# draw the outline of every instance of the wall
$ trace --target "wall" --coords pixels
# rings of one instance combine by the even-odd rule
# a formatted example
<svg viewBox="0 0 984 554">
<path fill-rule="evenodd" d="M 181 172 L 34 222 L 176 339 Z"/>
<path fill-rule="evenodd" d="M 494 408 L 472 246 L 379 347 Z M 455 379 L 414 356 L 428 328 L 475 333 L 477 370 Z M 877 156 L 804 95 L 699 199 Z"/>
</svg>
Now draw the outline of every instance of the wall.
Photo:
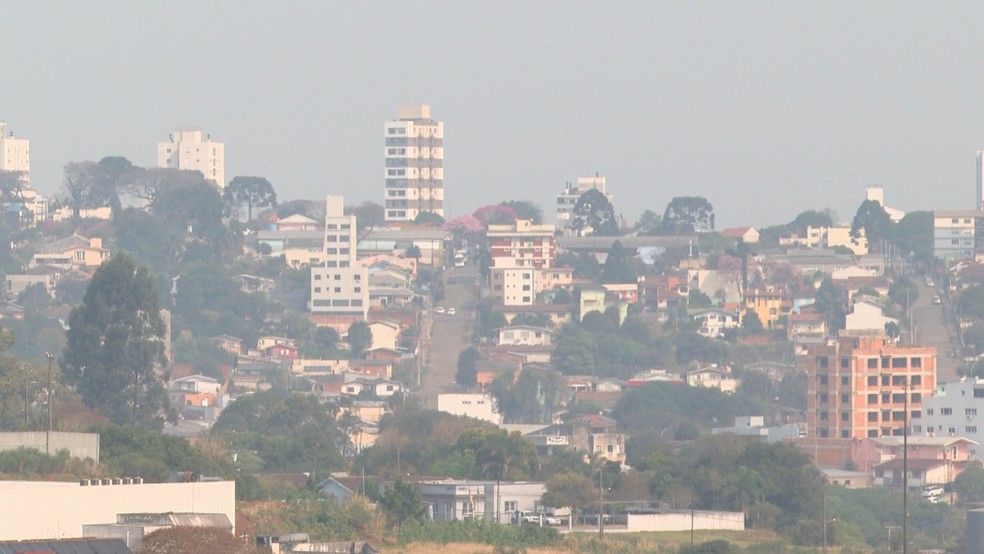
<svg viewBox="0 0 984 554">
<path fill-rule="evenodd" d="M 629 514 L 627 518 L 627 532 L 659 531 L 688 531 L 692 528 L 696 530 L 744 530 L 744 514 L 741 512 L 693 511 L 693 523 L 691 523 L 691 512 L 681 512 L 650 514 Z"/>
<path fill-rule="evenodd" d="M 62 449 L 67 449 L 72 457 L 84 459 L 89 457 L 98 464 L 100 460 L 99 439 L 99 434 L 95 433 L 54 432 L 50 433 L 50 450 L 53 455 Z M 46 432 L 0 432 L 0 451 L 17 449 L 22 447 L 36 449 L 44 453 L 46 442 Z"/>
<path fill-rule="evenodd" d="M 235 522 L 235 481 L 93 486 L 81 486 L 76 482 L 0 481 L 0 536 L 7 540 L 21 540 L 41 538 L 77 538 L 82 536 L 82 526 L 88 524 L 114 523 L 118 513 L 159 513 L 172 512 L 195 513 L 222 513 Z"/>
</svg>

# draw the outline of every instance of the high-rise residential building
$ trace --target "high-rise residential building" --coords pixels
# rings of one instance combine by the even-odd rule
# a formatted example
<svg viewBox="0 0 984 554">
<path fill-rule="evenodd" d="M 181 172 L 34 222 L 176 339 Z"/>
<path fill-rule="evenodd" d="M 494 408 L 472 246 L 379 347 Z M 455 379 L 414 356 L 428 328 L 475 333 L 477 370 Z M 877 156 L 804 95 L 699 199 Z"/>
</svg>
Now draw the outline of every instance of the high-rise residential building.
<svg viewBox="0 0 984 554">
<path fill-rule="evenodd" d="M 328 195 L 326 201 L 326 209 L 324 238 L 323 265 L 311 268 L 311 299 L 310 310 L 313 315 L 330 316 L 357 316 L 362 319 L 368 314 L 369 302 L 368 268 L 357 265 L 357 237 L 356 216 L 344 214 L 344 197 Z"/>
<path fill-rule="evenodd" d="M 594 177 L 578 177 L 576 184 L 566 183 L 564 191 L 557 196 L 556 219 L 557 229 L 561 235 L 568 236 L 572 234 L 571 227 L 571 215 L 575 206 L 581 195 L 589 190 L 596 190 L 605 195 L 609 202 L 613 203 L 613 196 L 606 192 L 606 178 L 596 174 Z"/>
<path fill-rule="evenodd" d="M 206 179 L 214 182 L 221 191 L 225 187 L 224 168 L 224 143 L 212 141 L 209 134 L 202 141 L 202 131 L 198 129 L 178 129 L 169 135 L 169 141 L 158 143 L 157 154 L 157 167 L 162 168 L 168 168 L 200 171 Z"/>
<path fill-rule="evenodd" d="M 29 139 L 14 138 L 13 133 L 8 133 L 5 122 L 0 122 L 0 170 L 5 171 L 22 171 L 29 174 L 30 168 L 30 162 Z"/>
<path fill-rule="evenodd" d="M 936 387 L 936 349 L 929 347 L 897 345 L 882 333 L 858 333 L 842 335 L 825 343 L 808 345 L 798 354 L 798 362 L 807 374 L 807 429 L 809 438 L 852 439 L 888 436 L 901 436 L 908 420 L 916 420 L 921 416 L 924 399 L 932 395 Z"/>
<path fill-rule="evenodd" d="M 430 105 L 404 105 L 399 108 L 399 119 L 385 123 L 385 222 L 413 221 L 420 213 L 429 212 L 444 217 L 443 160 L 444 156 L 443 137 L 443 122 L 430 119 Z"/>
<path fill-rule="evenodd" d="M 922 413 L 911 420 L 913 435 L 949 437 L 965 437 L 976 442 L 970 446 L 970 452 L 979 458 L 984 451 L 981 447 L 984 442 L 984 379 L 978 378 L 972 379 L 962 378 L 959 382 L 939 383 L 933 397 L 924 400 Z"/>
</svg>

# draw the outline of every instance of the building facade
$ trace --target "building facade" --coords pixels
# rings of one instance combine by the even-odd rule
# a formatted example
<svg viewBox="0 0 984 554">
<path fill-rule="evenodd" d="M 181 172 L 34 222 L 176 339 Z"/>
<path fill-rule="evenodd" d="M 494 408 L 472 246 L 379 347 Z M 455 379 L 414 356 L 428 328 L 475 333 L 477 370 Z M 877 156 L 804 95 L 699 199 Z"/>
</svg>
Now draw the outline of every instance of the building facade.
<svg viewBox="0 0 984 554">
<path fill-rule="evenodd" d="M 556 228 L 551 224 L 536 225 L 528 220 L 518 220 L 512 224 L 504 225 L 489 225 L 487 235 L 489 241 L 493 264 L 507 260 L 512 260 L 515 267 L 527 267 L 541 269 L 553 267 L 556 250 L 554 234 Z"/>
<path fill-rule="evenodd" d="M 157 167 L 200 171 L 205 178 L 217 185 L 221 191 L 225 186 L 224 167 L 224 143 L 212 141 L 209 134 L 202 141 L 202 131 L 198 129 L 178 129 L 169 135 L 169 141 L 158 143 L 157 152 Z"/>
<path fill-rule="evenodd" d="M 326 202 L 325 233 L 323 255 L 324 265 L 311 268 L 311 296 L 310 311 L 315 315 L 354 316 L 365 318 L 369 307 L 369 294 L 368 269 L 356 263 L 357 255 L 356 216 L 344 215 L 344 197 L 328 195 Z"/>
<path fill-rule="evenodd" d="M 413 221 L 421 213 L 428 211 L 444 218 L 443 123 L 430 118 L 430 105 L 405 105 L 400 107 L 398 120 L 385 123 L 385 189 L 384 194 L 385 222 Z"/>
<path fill-rule="evenodd" d="M 869 334 L 844 335 L 821 344 L 807 344 L 798 352 L 797 363 L 807 373 L 807 425 L 809 438 L 859 439 L 902 435 L 907 419 L 914 420 L 921 416 L 924 398 L 931 396 L 936 386 L 936 349 L 928 347 L 895 345 L 883 332 Z"/>
<path fill-rule="evenodd" d="M 934 210 L 934 223 L 933 242 L 934 256 L 947 260 L 963 258 L 974 258 L 984 239 L 984 211 L 974 210 Z"/>
<path fill-rule="evenodd" d="M 965 437 L 977 443 L 970 446 L 970 454 L 980 457 L 979 445 L 984 439 L 984 379 L 976 378 L 950 383 L 940 383 L 932 397 L 924 400 L 922 412 L 911 420 L 913 435 L 952 437 Z"/>
<path fill-rule="evenodd" d="M 0 121 L 0 171 L 21 171 L 27 174 L 30 170 L 30 158 L 29 139 L 14 138 L 13 133 L 7 131 L 7 127 L 5 122 Z"/>
<path fill-rule="evenodd" d="M 564 191 L 557 196 L 556 205 L 556 228 L 564 236 L 572 235 L 571 226 L 571 215 L 581 195 L 588 190 L 596 190 L 605 195 L 609 202 L 613 204 L 613 196 L 606 192 L 606 178 L 598 175 L 592 177 L 578 177 L 576 184 L 566 183 Z"/>
</svg>

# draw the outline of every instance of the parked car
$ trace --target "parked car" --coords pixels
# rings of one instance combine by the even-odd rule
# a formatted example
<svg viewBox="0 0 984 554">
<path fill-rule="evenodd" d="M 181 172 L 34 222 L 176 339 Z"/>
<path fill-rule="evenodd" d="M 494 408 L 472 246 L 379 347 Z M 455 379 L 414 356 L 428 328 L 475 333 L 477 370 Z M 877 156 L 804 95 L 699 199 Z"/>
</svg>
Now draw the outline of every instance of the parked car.
<svg viewBox="0 0 984 554">
<path fill-rule="evenodd" d="M 545 525 L 558 526 L 563 524 L 562 520 L 556 517 L 555 517 L 542 512 L 538 514 Z"/>
<path fill-rule="evenodd" d="M 435 314 L 440 315 L 446 314 L 445 313 L 445 308 L 442 306 L 437 306 L 434 310 Z"/>
<path fill-rule="evenodd" d="M 449 308 L 446 310 L 446 314 L 449 316 L 455 316 L 456 314 L 456 309 L 452 307 L 453 308 Z"/>
<path fill-rule="evenodd" d="M 937 485 L 930 485 L 923 488 L 922 493 L 923 498 L 931 499 L 938 498 L 944 494 L 944 487 Z"/>
<path fill-rule="evenodd" d="M 942 304 L 942 300 L 940 296 L 935 294 L 932 298 L 932 303 L 937 305 Z"/>
<path fill-rule="evenodd" d="M 925 284 L 928 287 L 934 287 L 935 285 L 934 279 L 926 277 Z"/>
<path fill-rule="evenodd" d="M 525 524 L 530 523 L 539 525 L 541 521 L 541 514 L 531 511 L 523 510 L 525 511 L 517 511 L 512 513 L 511 520 L 512 523 L 516 523 Z"/>
</svg>

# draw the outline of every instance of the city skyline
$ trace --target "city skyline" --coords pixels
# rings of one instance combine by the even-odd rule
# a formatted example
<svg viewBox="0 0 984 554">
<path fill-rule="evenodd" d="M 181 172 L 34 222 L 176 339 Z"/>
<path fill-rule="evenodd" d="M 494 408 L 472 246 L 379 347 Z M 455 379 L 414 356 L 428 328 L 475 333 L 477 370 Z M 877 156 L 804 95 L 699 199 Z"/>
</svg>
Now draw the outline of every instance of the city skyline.
<svg viewBox="0 0 984 554">
<path fill-rule="evenodd" d="M 446 216 L 469 213 L 481 205 L 509 199 L 534 201 L 552 222 L 556 192 L 579 177 L 601 174 L 617 199 L 616 208 L 631 223 L 645 208 L 660 212 L 674 196 L 703 195 L 714 205 L 719 227 L 783 223 L 805 209 L 832 208 L 849 221 L 869 184 L 884 185 L 888 204 L 903 210 L 972 209 L 976 200 L 975 154 L 984 148 L 984 105 L 975 98 L 984 77 L 970 70 L 984 53 L 984 38 L 974 29 L 984 6 L 956 2 L 944 11 L 919 3 L 696 4 L 628 3 L 615 10 L 588 3 L 465 5 L 439 3 L 356 6 L 309 4 L 280 7 L 224 2 L 169 7 L 101 1 L 87 6 L 17 5 L 0 21 L 0 117 L 17 136 L 31 140 L 32 184 L 46 194 L 60 189 L 63 164 L 119 154 L 147 168 L 155 165 L 155 144 L 175 127 L 198 126 L 226 145 L 226 175 L 265 175 L 284 199 L 321 199 L 328 193 L 343 195 L 352 203 L 380 200 L 379 127 L 400 104 L 427 103 L 447 126 L 447 141 L 454 155 L 447 160 Z M 220 24 L 229 30 L 220 40 L 175 38 L 212 36 Z"/>
</svg>

